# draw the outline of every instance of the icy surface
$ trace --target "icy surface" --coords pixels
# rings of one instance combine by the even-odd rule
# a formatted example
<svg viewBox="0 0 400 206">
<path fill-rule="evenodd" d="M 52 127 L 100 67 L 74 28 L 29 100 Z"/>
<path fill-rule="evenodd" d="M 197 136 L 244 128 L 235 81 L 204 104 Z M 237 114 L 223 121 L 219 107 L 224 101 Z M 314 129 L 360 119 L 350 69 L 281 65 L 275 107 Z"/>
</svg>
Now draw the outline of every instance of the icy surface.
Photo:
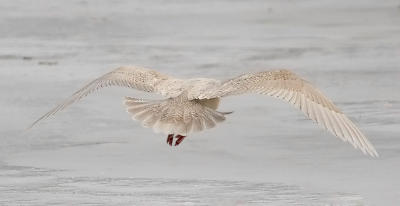
<svg viewBox="0 0 400 206">
<path fill-rule="evenodd" d="M 338 1 L 318 0 L 293 1 L 289 0 L 213 1 L 169 1 L 73 0 L 63 1 L 41 0 L 1 0 L 0 8 L 0 205 L 399 205 L 400 198 L 400 2 L 396 0 L 377 1 L 373 0 Z M 165 137 L 141 127 L 130 119 L 121 103 L 123 96 L 160 98 L 153 95 L 121 88 L 111 88 L 92 95 L 24 134 L 23 129 L 69 95 L 94 78 L 120 65 L 135 65 L 146 66 L 177 77 L 208 77 L 225 79 L 247 72 L 281 68 L 291 69 L 318 87 L 338 105 L 360 128 L 375 146 L 381 156 L 377 159 L 370 158 L 319 128 L 292 107 L 272 98 L 252 95 L 226 98 L 222 103 L 220 111 L 235 111 L 218 128 L 190 136 L 178 148 L 170 148 L 165 142 Z"/>
</svg>

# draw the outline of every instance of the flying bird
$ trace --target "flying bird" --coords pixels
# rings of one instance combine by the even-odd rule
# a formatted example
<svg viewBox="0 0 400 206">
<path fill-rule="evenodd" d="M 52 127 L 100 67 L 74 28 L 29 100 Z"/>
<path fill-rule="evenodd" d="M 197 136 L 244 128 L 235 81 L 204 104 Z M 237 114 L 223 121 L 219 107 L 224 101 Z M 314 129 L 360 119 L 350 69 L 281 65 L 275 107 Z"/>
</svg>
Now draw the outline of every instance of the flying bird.
<svg viewBox="0 0 400 206">
<path fill-rule="evenodd" d="M 162 100 L 147 100 L 130 97 L 125 97 L 124 103 L 128 112 L 132 118 L 141 122 L 144 127 L 153 128 L 155 132 L 161 132 L 167 134 L 167 142 L 171 147 L 175 136 L 175 146 L 179 145 L 188 134 L 215 127 L 217 123 L 223 122 L 230 112 L 223 112 L 217 111 L 221 98 L 232 95 L 238 95 L 248 93 L 254 93 L 268 95 L 287 102 L 304 113 L 308 117 L 337 137 L 359 149 L 365 154 L 367 153 L 375 158 L 379 156 L 373 146 L 352 121 L 343 114 L 327 97 L 305 80 L 287 69 L 249 73 L 224 81 L 206 78 L 180 79 L 145 68 L 130 66 L 122 66 L 94 80 L 79 90 L 59 105 L 35 121 L 28 129 L 32 128 L 38 122 L 51 116 L 64 109 L 68 106 L 103 87 L 116 86 L 127 87 L 143 91 L 157 93 L 167 98 Z"/>
</svg>

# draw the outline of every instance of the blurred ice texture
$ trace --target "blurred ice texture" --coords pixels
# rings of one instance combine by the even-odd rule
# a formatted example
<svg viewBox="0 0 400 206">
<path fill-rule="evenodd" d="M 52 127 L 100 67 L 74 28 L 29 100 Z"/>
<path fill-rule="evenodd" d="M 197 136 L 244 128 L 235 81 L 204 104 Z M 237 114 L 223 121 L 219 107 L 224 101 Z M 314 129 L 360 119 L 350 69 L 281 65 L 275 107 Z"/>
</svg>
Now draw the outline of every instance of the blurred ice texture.
<svg viewBox="0 0 400 206">
<path fill-rule="evenodd" d="M 2 0 L 0 4 L 0 170 L 0 205 L 241 205 L 395 205 L 400 203 L 400 91 L 400 2 L 396 0 L 321 1 L 317 0 L 233 1 L 168 1 L 76 0 L 62 1 L 40 0 Z M 131 120 L 120 103 L 124 95 L 148 98 L 158 97 L 126 89 L 107 89 L 89 97 L 24 135 L 20 134 L 21 130 L 88 81 L 118 66 L 129 64 L 147 66 L 165 73 L 185 78 L 199 76 L 226 79 L 246 72 L 288 67 L 316 85 L 359 125 L 381 154 L 380 159 L 371 159 L 318 128 L 298 111 L 272 98 L 260 96 L 230 97 L 222 102 L 222 111 L 235 111 L 226 122 L 215 129 L 190 136 L 179 148 L 171 148 L 165 144 L 165 137 L 143 128 Z"/>
</svg>

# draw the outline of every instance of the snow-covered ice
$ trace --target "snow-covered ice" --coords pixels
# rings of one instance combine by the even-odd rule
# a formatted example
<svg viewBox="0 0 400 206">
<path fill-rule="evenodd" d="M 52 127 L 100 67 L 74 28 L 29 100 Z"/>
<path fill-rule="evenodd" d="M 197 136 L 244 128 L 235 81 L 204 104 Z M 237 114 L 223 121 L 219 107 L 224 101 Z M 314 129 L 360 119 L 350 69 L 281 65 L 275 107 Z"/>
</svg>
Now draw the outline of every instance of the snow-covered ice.
<svg viewBox="0 0 400 206">
<path fill-rule="evenodd" d="M 400 0 L 362 0 L 348 1 L 314 0 L 294 1 L 288 0 L 212 1 L 154 0 L 150 1 L 88 0 L 54 1 L 50 0 L 1 0 L 0 8 L 0 205 L 399 205 L 400 198 Z M 89 81 L 121 65 L 136 65 L 150 67 L 164 73 L 181 77 L 209 77 L 225 79 L 247 72 L 281 68 L 291 69 L 318 87 L 338 105 L 360 128 L 375 146 L 381 156 L 375 160 L 365 155 L 319 128 L 295 109 L 272 98 L 263 96 L 230 97 L 223 100 L 221 111 L 236 111 L 217 128 L 190 136 L 177 148 L 167 147 L 164 135 L 156 134 L 131 120 L 121 103 L 124 96 L 160 98 L 154 95 L 121 88 L 105 89 L 72 106 L 24 134 L 23 129 L 58 103 Z"/>
</svg>

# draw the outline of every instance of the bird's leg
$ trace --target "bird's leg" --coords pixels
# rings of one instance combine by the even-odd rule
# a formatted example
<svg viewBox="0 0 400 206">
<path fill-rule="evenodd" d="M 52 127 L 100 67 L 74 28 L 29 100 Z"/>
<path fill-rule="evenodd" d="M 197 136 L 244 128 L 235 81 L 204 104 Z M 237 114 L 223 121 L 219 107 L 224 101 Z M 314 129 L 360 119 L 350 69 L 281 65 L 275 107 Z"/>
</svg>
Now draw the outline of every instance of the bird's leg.
<svg viewBox="0 0 400 206">
<path fill-rule="evenodd" d="M 167 145 L 168 143 L 171 147 L 172 146 L 174 134 L 169 134 L 167 138 Z"/>
<path fill-rule="evenodd" d="M 186 136 L 183 136 L 178 134 L 178 135 L 175 136 L 176 139 L 177 137 L 176 143 L 175 141 L 175 146 L 177 146 L 183 141 Z"/>
</svg>

